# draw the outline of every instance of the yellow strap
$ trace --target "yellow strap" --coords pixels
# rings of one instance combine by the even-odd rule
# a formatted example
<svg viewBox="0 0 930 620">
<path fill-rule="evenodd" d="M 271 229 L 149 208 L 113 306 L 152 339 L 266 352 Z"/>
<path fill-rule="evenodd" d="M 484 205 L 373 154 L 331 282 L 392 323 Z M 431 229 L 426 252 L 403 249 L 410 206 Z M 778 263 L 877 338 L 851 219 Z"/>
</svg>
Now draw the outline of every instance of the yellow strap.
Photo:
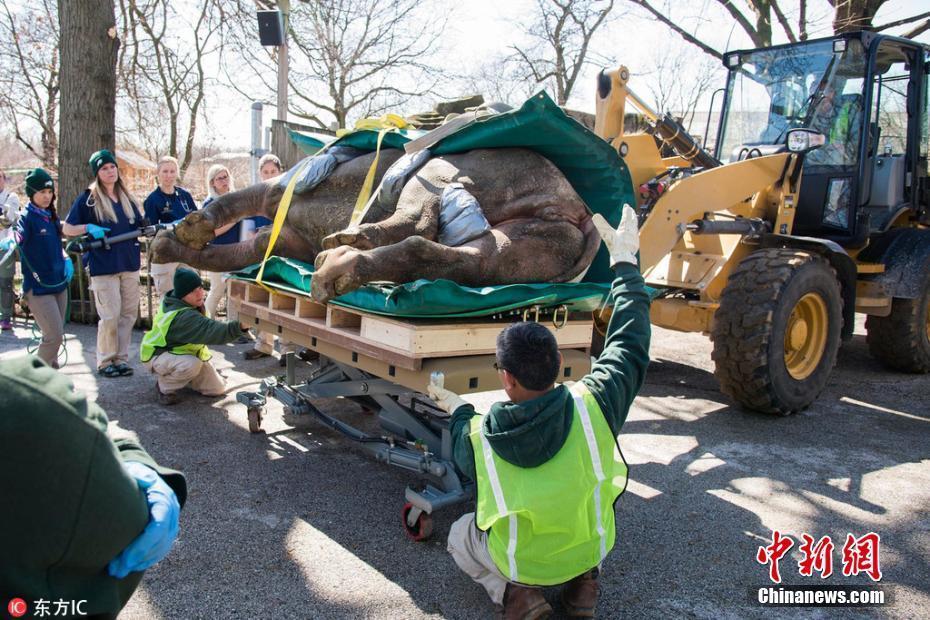
<svg viewBox="0 0 930 620">
<path fill-rule="evenodd" d="M 266 262 L 270 256 L 283 226 L 291 203 L 295 187 L 298 180 L 313 158 L 307 158 L 302 165 L 292 176 L 279 203 L 274 219 L 272 229 L 272 233 L 255 282 L 271 293 L 271 288 L 265 285 L 262 281 L 262 277 Z"/>
<path fill-rule="evenodd" d="M 376 147 L 375 157 L 369 169 L 351 215 L 349 225 L 355 225 L 360 220 L 373 189 L 373 182 L 380 155 L 380 151 L 383 138 L 387 133 L 406 128 L 409 124 L 401 117 L 394 114 L 387 114 L 378 119 L 368 118 L 359 120 L 355 126 L 355 130 L 379 130 Z"/>
<path fill-rule="evenodd" d="M 378 138 L 375 158 L 368 172 L 360 194 L 356 202 L 349 224 L 355 224 L 360 217 L 371 194 L 374 176 L 379 157 L 381 144 L 384 135 L 389 132 L 397 131 L 408 126 L 407 122 L 400 116 L 393 114 L 387 114 L 378 119 L 368 118 L 356 122 L 356 130 L 365 129 L 371 130 L 380 129 Z M 255 282 L 270 293 L 272 289 L 263 283 L 262 278 L 266 263 L 271 254 L 285 221 L 290 206 L 297 181 L 312 158 L 307 158 L 304 163 L 291 178 L 287 186 L 280 202 L 274 218 L 271 236 Z M 349 130 L 340 130 L 336 136 L 345 135 Z M 324 152 L 325 148 L 317 154 Z"/>
</svg>

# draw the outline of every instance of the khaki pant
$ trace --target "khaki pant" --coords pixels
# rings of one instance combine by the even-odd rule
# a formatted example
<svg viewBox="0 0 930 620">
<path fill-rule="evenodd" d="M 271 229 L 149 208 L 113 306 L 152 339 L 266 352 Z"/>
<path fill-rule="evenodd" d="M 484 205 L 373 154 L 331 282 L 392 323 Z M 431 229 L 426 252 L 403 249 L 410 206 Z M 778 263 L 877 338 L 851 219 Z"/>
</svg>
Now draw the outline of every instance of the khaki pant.
<svg viewBox="0 0 930 620">
<path fill-rule="evenodd" d="M 487 549 L 487 533 L 478 529 L 475 522 L 475 512 L 465 514 L 453 523 L 450 529 L 447 544 L 447 549 L 460 569 L 486 590 L 494 604 L 502 605 L 505 591 L 508 581 L 496 566 Z"/>
<path fill-rule="evenodd" d="M 161 264 L 153 263 L 149 264 L 149 274 L 153 281 L 153 285 L 159 302 L 163 296 L 168 292 L 173 289 L 173 278 L 178 267 L 190 268 L 182 263 L 174 262 Z"/>
<path fill-rule="evenodd" d="M 179 355 L 166 352 L 143 364 L 146 368 L 156 375 L 159 389 L 163 393 L 175 392 L 189 385 L 195 390 L 205 395 L 212 396 L 217 396 L 225 394 L 226 389 L 224 381 L 209 361 L 204 362 L 194 355 Z"/>
<path fill-rule="evenodd" d="M 227 291 L 228 281 L 225 279 L 228 274 L 223 272 L 206 272 L 210 283 L 210 290 L 205 302 L 205 306 L 210 318 L 216 318 L 216 313 L 220 303 Z M 237 319 L 237 314 L 227 303 L 227 320 L 233 320 Z"/>
<path fill-rule="evenodd" d="M 112 364 L 128 363 L 129 357 L 128 353 L 133 325 L 137 319 L 140 292 L 139 270 L 108 275 L 91 277 L 89 288 L 93 291 L 97 312 L 99 317 L 97 337 L 97 350 L 96 355 L 98 370 Z"/>
<path fill-rule="evenodd" d="M 64 331 L 64 320 L 67 302 L 67 289 L 56 294 L 34 295 L 31 290 L 26 295 L 30 311 L 41 329 L 42 339 L 37 352 L 38 357 L 50 365 L 57 361 L 58 353 L 63 341 Z"/>
</svg>

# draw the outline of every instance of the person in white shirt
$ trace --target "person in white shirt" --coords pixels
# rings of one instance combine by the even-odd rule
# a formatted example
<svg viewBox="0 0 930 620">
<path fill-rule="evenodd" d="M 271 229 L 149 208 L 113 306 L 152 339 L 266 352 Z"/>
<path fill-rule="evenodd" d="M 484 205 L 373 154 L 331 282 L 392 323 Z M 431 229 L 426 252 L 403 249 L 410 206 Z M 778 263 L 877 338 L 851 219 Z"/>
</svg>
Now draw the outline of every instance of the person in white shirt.
<svg viewBox="0 0 930 620">
<path fill-rule="evenodd" d="M 12 249 L 0 252 L 0 329 L 7 331 L 12 329 L 14 295 L 13 282 L 15 271 L 15 250 Z M 7 178 L 4 171 L 0 169 L 0 242 L 13 238 L 13 231 L 20 217 L 20 204 L 18 196 L 6 188 Z"/>
</svg>

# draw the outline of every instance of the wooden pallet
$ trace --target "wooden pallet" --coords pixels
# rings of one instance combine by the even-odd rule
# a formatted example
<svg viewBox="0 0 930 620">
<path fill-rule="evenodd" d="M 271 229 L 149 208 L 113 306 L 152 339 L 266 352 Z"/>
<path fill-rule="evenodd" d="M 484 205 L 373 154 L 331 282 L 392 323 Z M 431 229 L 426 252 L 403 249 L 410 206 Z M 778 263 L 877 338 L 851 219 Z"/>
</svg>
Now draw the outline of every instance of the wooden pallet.
<svg viewBox="0 0 930 620">
<path fill-rule="evenodd" d="M 308 297 L 284 291 L 269 291 L 249 282 L 232 280 L 230 284 L 230 302 L 244 320 L 251 320 L 262 330 L 278 334 L 287 340 L 315 349 L 319 340 L 410 370 L 420 370 L 424 359 L 494 354 L 496 348 L 496 338 L 506 324 L 499 321 L 469 319 L 461 320 L 413 320 L 388 317 L 328 304 L 318 304 Z M 559 329 L 550 323 L 545 324 L 554 335 L 561 349 L 590 349 L 592 325 L 591 319 L 568 321 Z"/>
</svg>

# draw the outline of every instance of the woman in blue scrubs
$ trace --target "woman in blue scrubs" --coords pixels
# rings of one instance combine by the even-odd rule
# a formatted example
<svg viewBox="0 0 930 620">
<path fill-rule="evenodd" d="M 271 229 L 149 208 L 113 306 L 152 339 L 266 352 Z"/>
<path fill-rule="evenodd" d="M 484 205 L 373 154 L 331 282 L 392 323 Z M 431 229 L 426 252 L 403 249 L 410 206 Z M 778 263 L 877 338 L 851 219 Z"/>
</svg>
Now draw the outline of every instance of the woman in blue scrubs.
<svg viewBox="0 0 930 620">
<path fill-rule="evenodd" d="M 178 159 L 165 155 L 158 160 L 156 170 L 156 178 L 158 185 L 144 201 L 144 213 L 150 224 L 165 224 L 175 222 L 198 208 L 190 192 L 176 185 L 179 173 Z M 149 265 L 149 271 L 157 295 L 160 300 L 172 287 L 172 282 L 175 271 L 183 263 L 174 262 Z"/>
<path fill-rule="evenodd" d="M 31 312 L 41 329 L 42 339 L 37 352 L 38 357 L 54 368 L 59 368 L 58 353 L 63 341 L 67 298 L 67 287 L 73 273 L 73 265 L 62 249 L 60 224 L 56 209 L 53 180 L 46 170 L 36 168 L 28 172 L 25 178 L 25 188 L 29 201 L 14 230 L 14 238 L 18 246 L 22 264 L 23 280 L 23 289 Z"/>
<path fill-rule="evenodd" d="M 140 258 L 140 243 L 136 238 L 93 250 L 89 254 L 90 288 L 93 292 L 99 318 L 96 353 L 98 373 L 109 378 L 133 375 L 133 370 L 128 363 L 132 329 L 137 318 L 140 292 L 139 280 Z M 90 156 L 89 163 L 95 181 L 74 201 L 62 231 L 70 237 L 88 234 L 97 239 L 114 236 L 135 230 L 142 226 L 144 217 L 142 205 L 130 192 L 121 180 L 115 156 L 104 148 Z"/>
</svg>

